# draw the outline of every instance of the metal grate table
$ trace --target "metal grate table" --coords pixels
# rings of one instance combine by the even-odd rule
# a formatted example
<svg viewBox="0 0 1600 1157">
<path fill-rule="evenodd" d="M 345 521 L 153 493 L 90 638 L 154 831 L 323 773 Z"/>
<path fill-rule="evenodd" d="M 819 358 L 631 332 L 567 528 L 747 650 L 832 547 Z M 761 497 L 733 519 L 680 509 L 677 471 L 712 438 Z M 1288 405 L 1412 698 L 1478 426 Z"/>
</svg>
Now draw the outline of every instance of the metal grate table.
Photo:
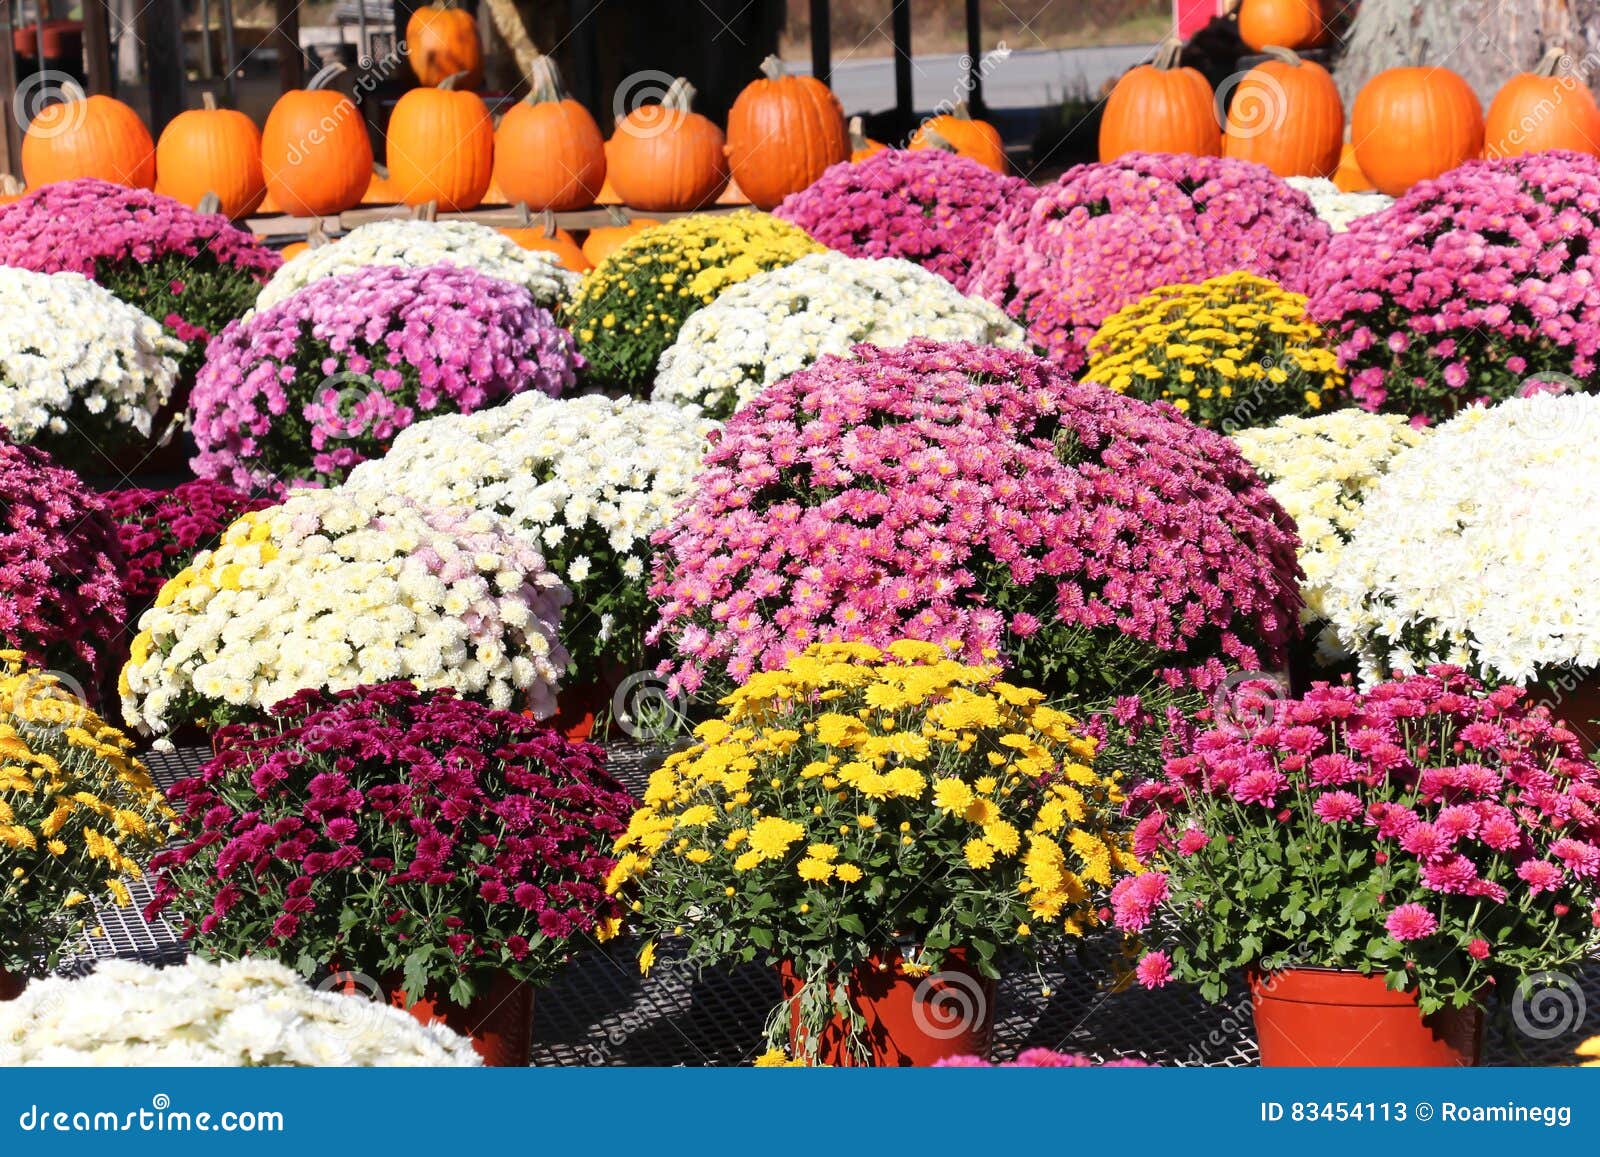
<svg viewBox="0 0 1600 1157">
<path fill-rule="evenodd" d="M 773 970 L 754 966 L 700 973 L 685 961 L 680 945 L 663 944 L 649 978 L 638 975 L 636 942 L 625 939 L 585 950 L 536 1000 L 534 1063 L 539 1065 L 638 1066 L 747 1064 L 762 1051 L 765 1020 L 782 996 Z M 1165 1065 L 1251 1065 L 1257 1061 L 1248 994 L 1240 987 L 1212 1006 L 1188 988 L 1110 992 L 1105 956 L 1116 949 L 1110 940 L 1085 944 L 1073 958 L 1039 970 L 1021 961 L 1006 970 L 998 992 L 995 1056 L 1006 1059 L 1024 1048 L 1043 1047 L 1083 1053 L 1101 1060 L 1134 1057 Z M 187 953 L 178 935 L 165 921 L 145 922 L 140 913 L 150 898 L 148 883 L 130 882 L 136 904 L 128 908 L 98 907 L 104 935 L 90 939 L 63 971 L 83 973 L 104 957 L 132 958 L 158 964 L 181 962 Z M 1502 1006 L 1490 1011 L 1485 1063 L 1501 1065 L 1570 1064 L 1576 1043 L 1600 1031 L 1600 964 L 1597 960 L 1579 978 L 1587 1013 L 1573 1031 L 1541 1040 L 1519 1032 Z M 608 748 L 610 771 L 636 796 L 666 753 L 635 743 Z M 150 752 L 144 759 L 154 778 L 165 788 L 198 769 L 210 752 L 188 747 L 171 753 Z"/>
</svg>

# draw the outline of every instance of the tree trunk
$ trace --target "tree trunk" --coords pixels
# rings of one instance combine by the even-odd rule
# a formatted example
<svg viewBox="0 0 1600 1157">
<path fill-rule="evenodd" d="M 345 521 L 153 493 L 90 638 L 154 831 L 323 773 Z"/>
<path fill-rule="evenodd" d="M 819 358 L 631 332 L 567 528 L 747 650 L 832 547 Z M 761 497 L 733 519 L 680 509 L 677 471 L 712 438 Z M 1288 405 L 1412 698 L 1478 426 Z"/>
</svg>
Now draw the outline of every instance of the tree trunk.
<svg viewBox="0 0 1600 1157">
<path fill-rule="evenodd" d="M 1379 71 L 1402 66 L 1433 66 L 1453 69 L 1468 81 L 1485 104 L 1511 75 L 1531 69 L 1549 47 L 1563 46 L 1592 86 L 1600 77 L 1600 0 L 1363 0 L 1348 32 L 1336 75 L 1347 108 L 1364 83 Z"/>
</svg>

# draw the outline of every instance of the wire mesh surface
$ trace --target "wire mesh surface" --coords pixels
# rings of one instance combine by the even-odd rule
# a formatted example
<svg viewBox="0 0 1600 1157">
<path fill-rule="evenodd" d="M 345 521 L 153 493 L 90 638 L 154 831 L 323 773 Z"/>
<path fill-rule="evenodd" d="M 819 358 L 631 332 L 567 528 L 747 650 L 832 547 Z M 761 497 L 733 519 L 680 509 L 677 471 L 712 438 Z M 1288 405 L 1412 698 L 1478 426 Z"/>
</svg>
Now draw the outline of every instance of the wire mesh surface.
<svg viewBox="0 0 1600 1157">
<path fill-rule="evenodd" d="M 638 942 L 624 939 L 585 950 L 536 1000 L 533 1060 L 536 1065 L 745 1065 L 763 1050 L 765 1020 L 782 997 L 775 971 L 758 965 L 699 972 L 685 960 L 681 944 L 664 943 L 648 978 L 638 974 Z M 1248 994 L 1240 986 L 1211 1006 L 1189 988 L 1110 990 L 1109 954 L 1116 951 L 1113 940 L 1089 941 L 1069 958 L 1040 969 L 1019 959 L 1006 968 L 997 993 L 995 1056 L 1005 1059 L 1028 1047 L 1044 1047 L 1086 1054 L 1101 1060 L 1134 1057 L 1165 1065 L 1251 1065 L 1257 1061 Z M 1579 988 L 1565 995 L 1582 1003 L 1572 1031 L 1544 1039 L 1519 1030 L 1502 1003 L 1492 1008 L 1485 1044 L 1486 1064 L 1570 1064 L 1576 1043 L 1600 1031 L 1588 1010 L 1600 1009 L 1600 962 L 1581 973 Z M 62 971 L 86 973 L 98 958 L 123 957 L 158 963 L 181 962 L 186 952 L 174 929 L 164 921 L 145 922 L 140 913 L 150 896 L 147 882 L 132 881 L 135 906 L 98 908 L 105 935 L 88 939 L 84 952 Z M 616 743 L 608 748 L 609 770 L 636 796 L 667 753 L 662 748 Z M 210 753 L 203 748 L 145 755 L 152 776 L 164 789 L 197 770 Z"/>
</svg>

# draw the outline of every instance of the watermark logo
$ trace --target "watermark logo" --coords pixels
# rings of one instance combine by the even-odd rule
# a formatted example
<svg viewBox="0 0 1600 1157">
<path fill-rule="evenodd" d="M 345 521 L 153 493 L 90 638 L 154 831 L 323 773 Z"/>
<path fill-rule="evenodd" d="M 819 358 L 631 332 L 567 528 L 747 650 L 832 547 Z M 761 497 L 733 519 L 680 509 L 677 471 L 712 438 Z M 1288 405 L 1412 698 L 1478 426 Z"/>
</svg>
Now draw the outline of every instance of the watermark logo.
<svg viewBox="0 0 1600 1157">
<path fill-rule="evenodd" d="M 51 139 L 72 133 L 84 126 L 88 113 L 85 91 L 71 75 L 57 70 L 43 70 L 27 77 L 18 84 L 12 100 L 12 111 L 17 124 L 35 138 Z"/>
<path fill-rule="evenodd" d="M 23 671 L 12 684 L 0 693 L 0 714 L 25 721 L 46 721 L 68 727 L 82 727 L 89 717 L 88 697 L 81 683 L 68 673 L 52 670 L 30 670 Z"/>
<path fill-rule="evenodd" d="M 687 731 L 687 696 L 682 692 L 672 693 L 665 678 L 652 672 L 637 672 L 622 680 L 612 696 L 612 719 L 625 734 L 641 742 L 660 743 Z"/>
<path fill-rule="evenodd" d="M 1289 697 L 1289 686 L 1285 675 L 1275 672 L 1243 671 L 1232 674 L 1220 684 L 1211 697 L 1213 724 L 1217 729 L 1236 737 L 1248 737 L 1273 721 L 1278 704 Z"/>
<path fill-rule="evenodd" d="M 1281 83 L 1267 73 L 1238 72 L 1228 77 L 1216 88 L 1214 110 L 1219 125 L 1234 139 L 1250 139 L 1283 130 L 1288 113 L 1289 99 Z"/>
<path fill-rule="evenodd" d="M 372 424 L 375 409 L 386 393 L 371 375 L 347 371 L 331 375 L 318 384 L 306 409 L 307 418 L 325 428 L 327 436 L 332 439 L 345 440 L 364 437 Z"/>
<path fill-rule="evenodd" d="M 665 107 L 669 94 L 676 95 L 677 81 L 673 75 L 659 70 L 645 70 L 629 74 L 616 88 L 613 98 L 613 115 L 617 130 L 635 138 L 647 139 L 659 136 L 676 128 L 683 115 L 681 110 Z"/>
<path fill-rule="evenodd" d="M 934 1039 L 950 1040 L 979 1031 L 989 1019 L 989 996 L 981 982 L 968 974 L 956 972 L 939 972 L 923 978 L 914 993 L 913 1019 L 921 1032 Z"/>
<path fill-rule="evenodd" d="M 1574 1032 L 1584 1023 L 1586 1015 L 1586 997 L 1577 979 L 1563 974 L 1546 971 L 1526 977 L 1516 988 L 1512 1001 L 1512 1019 L 1521 1033 L 1536 1040 L 1551 1040 Z"/>
</svg>

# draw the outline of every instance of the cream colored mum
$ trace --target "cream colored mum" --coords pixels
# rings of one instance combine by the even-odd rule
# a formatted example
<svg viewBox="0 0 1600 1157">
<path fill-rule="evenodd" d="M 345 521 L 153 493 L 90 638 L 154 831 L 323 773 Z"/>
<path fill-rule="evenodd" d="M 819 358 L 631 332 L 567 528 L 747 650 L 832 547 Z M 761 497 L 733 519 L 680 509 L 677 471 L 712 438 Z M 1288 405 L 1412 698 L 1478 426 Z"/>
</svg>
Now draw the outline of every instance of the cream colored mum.
<svg viewBox="0 0 1600 1157">
<path fill-rule="evenodd" d="M 844 354 L 860 342 L 892 347 L 916 338 L 1026 348 L 1025 334 L 992 303 L 962 295 L 947 280 L 916 265 L 899 259 L 858 259 L 827 251 L 753 277 L 725 291 L 714 302 L 688 317 L 673 344 L 661 355 L 653 398 L 699 408 L 721 418 L 774 382 L 807 367 L 825 354 Z"/>
<path fill-rule="evenodd" d="M 47 274 L 0 266 L 0 425 L 18 442 L 28 443 L 45 434 L 64 435 L 75 425 L 90 437 L 121 426 L 143 438 L 152 434 L 152 418 L 171 396 L 184 343 L 168 335 L 157 321 L 76 272 Z"/>
<path fill-rule="evenodd" d="M 404 220 L 375 222 L 357 227 L 345 236 L 325 246 L 306 250 L 284 264 L 261 290 L 255 308 L 269 308 L 317 279 L 355 271 L 366 266 L 423 267 L 440 263 L 463 267 L 526 287 L 537 303 L 553 310 L 572 295 L 580 279 L 560 266 L 555 256 L 547 252 L 524 250 L 496 229 L 468 221 L 431 222 Z"/>
</svg>

